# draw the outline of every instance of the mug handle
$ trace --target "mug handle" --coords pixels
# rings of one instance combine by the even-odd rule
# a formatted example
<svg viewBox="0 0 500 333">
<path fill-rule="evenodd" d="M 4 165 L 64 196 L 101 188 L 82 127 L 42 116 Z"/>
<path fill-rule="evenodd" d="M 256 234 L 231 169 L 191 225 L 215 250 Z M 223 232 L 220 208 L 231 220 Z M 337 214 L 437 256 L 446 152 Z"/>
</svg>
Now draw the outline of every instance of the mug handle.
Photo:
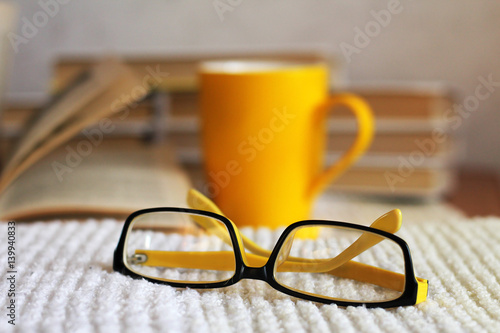
<svg viewBox="0 0 500 333">
<path fill-rule="evenodd" d="M 374 133 L 374 117 L 370 106 L 361 98 L 352 94 L 343 93 L 328 97 L 328 100 L 318 107 L 318 112 L 321 117 L 332 108 L 339 105 L 344 105 L 354 114 L 357 120 L 358 128 L 357 136 L 352 145 L 336 162 L 325 170 L 312 182 L 310 190 L 310 197 L 316 197 L 326 186 L 337 178 L 361 156 L 371 144 Z"/>
</svg>

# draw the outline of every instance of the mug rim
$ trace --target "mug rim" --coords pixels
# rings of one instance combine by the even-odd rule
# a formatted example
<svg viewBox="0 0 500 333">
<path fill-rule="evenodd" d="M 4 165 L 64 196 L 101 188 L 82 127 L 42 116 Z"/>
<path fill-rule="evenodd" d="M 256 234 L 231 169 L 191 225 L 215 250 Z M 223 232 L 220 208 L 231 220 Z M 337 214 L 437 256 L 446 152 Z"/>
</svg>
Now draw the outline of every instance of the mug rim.
<svg viewBox="0 0 500 333">
<path fill-rule="evenodd" d="M 317 67 L 325 68 L 327 65 L 325 62 L 320 60 L 316 61 L 297 61 L 275 60 L 262 60 L 240 59 L 231 59 L 227 60 L 209 60 L 201 62 L 198 67 L 199 72 L 205 74 L 220 74 L 231 75 L 272 73 L 279 72 L 284 72 L 309 69 Z"/>
</svg>

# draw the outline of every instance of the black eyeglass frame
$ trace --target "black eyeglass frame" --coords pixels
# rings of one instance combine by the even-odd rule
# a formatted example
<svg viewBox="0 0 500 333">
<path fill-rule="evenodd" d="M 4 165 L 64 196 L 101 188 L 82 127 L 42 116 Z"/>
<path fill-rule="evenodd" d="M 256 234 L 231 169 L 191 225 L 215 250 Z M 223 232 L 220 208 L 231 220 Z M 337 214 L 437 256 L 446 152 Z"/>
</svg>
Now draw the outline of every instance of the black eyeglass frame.
<svg viewBox="0 0 500 333">
<path fill-rule="evenodd" d="M 171 207 L 158 207 L 140 210 L 129 215 L 124 224 L 121 235 L 114 253 L 113 270 L 136 279 L 143 279 L 154 283 L 168 285 L 178 288 L 211 289 L 227 287 L 232 285 L 243 279 L 252 279 L 264 281 L 277 290 L 293 297 L 326 304 L 334 304 L 345 307 L 350 306 L 364 306 L 368 308 L 373 308 L 377 307 L 384 308 L 412 305 L 416 304 L 418 285 L 415 275 L 409 247 L 405 241 L 396 235 L 374 228 L 345 222 L 321 220 L 305 220 L 293 223 L 284 230 L 274 247 L 265 265 L 261 267 L 255 267 L 247 266 L 243 260 L 238 239 L 232 223 L 226 217 L 212 212 L 194 209 Z M 274 274 L 274 267 L 276 263 L 278 254 L 288 235 L 296 228 L 309 225 L 320 226 L 335 226 L 368 232 L 382 236 L 395 242 L 401 248 L 405 263 L 405 283 L 404 290 L 398 298 L 392 300 L 377 302 L 366 302 L 338 300 L 314 296 L 310 294 L 301 292 L 282 285 L 276 281 Z M 137 216 L 157 212 L 175 212 L 202 215 L 218 220 L 226 226 L 232 242 L 235 259 L 235 274 L 227 280 L 207 283 L 165 281 L 141 275 L 136 273 L 127 267 L 124 261 L 126 240 L 132 222 Z"/>
</svg>

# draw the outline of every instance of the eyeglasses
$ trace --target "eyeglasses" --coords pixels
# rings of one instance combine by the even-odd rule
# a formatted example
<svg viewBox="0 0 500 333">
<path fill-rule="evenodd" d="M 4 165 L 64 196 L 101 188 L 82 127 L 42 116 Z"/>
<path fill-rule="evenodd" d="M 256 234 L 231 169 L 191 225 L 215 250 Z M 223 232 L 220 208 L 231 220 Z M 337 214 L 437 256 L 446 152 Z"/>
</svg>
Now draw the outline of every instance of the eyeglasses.
<svg viewBox="0 0 500 333">
<path fill-rule="evenodd" d="M 202 209 L 172 208 L 154 208 L 141 210 L 133 213 L 126 219 L 114 256 L 113 269 L 121 273 L 136 278 L 180 288 L 220 288 L 232 285 L 243 279 L 254 279 L 266 281 L 270 286 L 288 295 L 312 301 L 343 306 L 392 307 L 417 304 L 425 300 L 427 295 L 427 280 L 415 276 L 409 249 L 405 241 L 393 234 L 401 227 L 401 214 L 399 210 L 394 210 L 377 219 L 370 227 L 335 221 L 311 220 L 293 223 L 285 229 L 272 250 L 263 248 L 241 234 L 233 222 L 221 214 L 220 210 L 208 199 L 198 192 L 191 190 L 188 196 L 189 206 Z"/>
</svg>

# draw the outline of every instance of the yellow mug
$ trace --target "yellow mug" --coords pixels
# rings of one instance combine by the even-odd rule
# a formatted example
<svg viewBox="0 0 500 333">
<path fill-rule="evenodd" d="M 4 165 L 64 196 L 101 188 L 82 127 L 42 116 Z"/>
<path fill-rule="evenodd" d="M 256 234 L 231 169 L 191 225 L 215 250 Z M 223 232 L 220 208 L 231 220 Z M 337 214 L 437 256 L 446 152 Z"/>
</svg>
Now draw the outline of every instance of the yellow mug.
<svg viewBox="0 0 500 333">
<path fill-rule="evenodd" d="M 211 61 L 200 64 L 202 145 L 207 182 L 203 191 L 210 195 L 225 214 L 238 225 L 278 227 L 309 218 L 314 198 L 331 182 L 350 166 L 368 148 L 373 136 L 374 121 L 370 107 L 360 98 L 350 94 L 328 95 L 328 66 L 323 63 L 296 63 L 234 60 L 236 61 Z M 347 106 L 356 116 L 358 123 L 358 133 L 353 145 L 334 165 L 324 168 L 323 161 L 326 138 L 326 120 L 328 110 L 337 105 Z"/>
</svg>

